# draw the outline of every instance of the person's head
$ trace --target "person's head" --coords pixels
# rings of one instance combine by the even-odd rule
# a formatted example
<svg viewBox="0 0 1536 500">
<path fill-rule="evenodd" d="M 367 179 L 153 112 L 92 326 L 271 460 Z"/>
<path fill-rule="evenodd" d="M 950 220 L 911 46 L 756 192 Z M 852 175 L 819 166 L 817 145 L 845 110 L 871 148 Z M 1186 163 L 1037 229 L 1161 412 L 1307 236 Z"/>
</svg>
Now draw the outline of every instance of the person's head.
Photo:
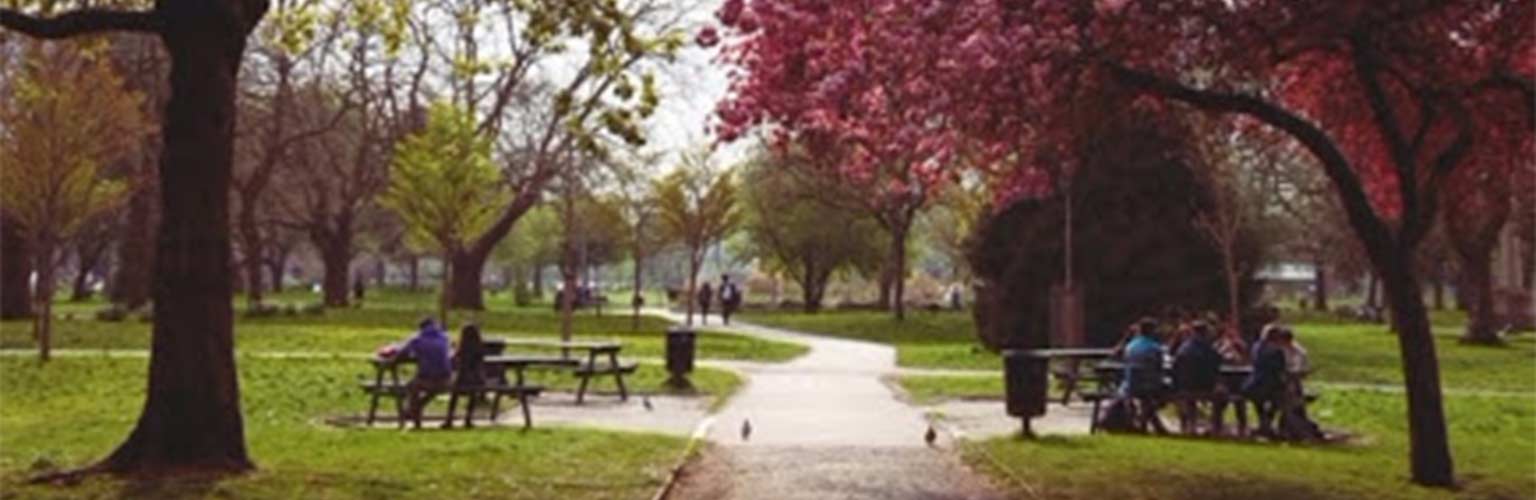
<svg viewBox="0 0 1536 500">
<path fill-rule="evenodd" d="M 423 331 L 432 330 L 436 330 L 436 323 L 435 319 L 429 316 L 422 319 L 418 324 L 418 328 Z"/>
<path fill-rule="evenodd" d="M 1206 321 L 1196 320 L 1191 325 L 1191 330 L 1196 339 L 1212 340 L 1214 337 L 1214 330 Z"/>
<path fill-rule="evenodd" d="M 1282 346 L 1290 346 L 1294 339 L 1294 332 L 1287 327 L 1281 326 L 1276 328 L 1274 342 Z"/>
<path fill-rule="evenodd" d="M 460 346 L 472 346 L 477 348 L 483 344 L 483 340 L 478 325 L 472 324 L 468 324 L 461 329 L 460 342 Z"/>
<path fill-rule="evenodd" d="M 721 282 L 724 283 L 729 283 L 730 281 L 730 276 L 727 274 L 722 274 L 720 278 Z"/>
<path fill-rule="evenodd" d="M 1146 317 L 1140 320 L 1137 325 L 1137 334 L 1152 337 L 1156 337 L 1158 332 L 1159 324 L 1154 318 Z"/>
</svg>

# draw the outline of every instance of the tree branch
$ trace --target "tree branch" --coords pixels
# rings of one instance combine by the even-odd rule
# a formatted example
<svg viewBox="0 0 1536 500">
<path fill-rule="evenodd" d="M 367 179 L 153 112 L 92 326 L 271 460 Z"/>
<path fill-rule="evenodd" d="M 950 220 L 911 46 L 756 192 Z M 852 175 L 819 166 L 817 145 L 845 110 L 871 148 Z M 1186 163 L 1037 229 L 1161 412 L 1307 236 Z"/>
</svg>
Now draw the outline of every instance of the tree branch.
<svg viewBox="0 0 1536 500">
<path fill-rule="evenodd" d="M 110 31 L 157 33 L 161 30 L 162 24 L 160 19 L 154 12 L 131 12 L 96 9 L 81 9 L 46 18 L 29 15 L 13 9 L 0 9 L 0 26 L 35 38 L 48 39 L 59 39 L 86 34 Z"/>
<path fill-rule="evenodd" d="M 1196 89 L 1188 87 L 1178 82 L 1128 68 L 1112 61 L 1104 61 L 1103 64 L 1117 81 L 1134 89 L 1182 102 L 1202 110 L 1246 115 L 1284 132 L 1306 147 L 1320 162 L 1326 175 L 1332 180 L 1352 226 L 1359 232 L 1363 243 L 1371 250 L 1387 252 L 1388 248 L 1370 248 L 1393 243 L 1392 233 L 1386 224 L 1375 212 L 1359 178 L 1342 152 L 1322 130 L 1291 112 L 1252 95 Z"/>
</svg>

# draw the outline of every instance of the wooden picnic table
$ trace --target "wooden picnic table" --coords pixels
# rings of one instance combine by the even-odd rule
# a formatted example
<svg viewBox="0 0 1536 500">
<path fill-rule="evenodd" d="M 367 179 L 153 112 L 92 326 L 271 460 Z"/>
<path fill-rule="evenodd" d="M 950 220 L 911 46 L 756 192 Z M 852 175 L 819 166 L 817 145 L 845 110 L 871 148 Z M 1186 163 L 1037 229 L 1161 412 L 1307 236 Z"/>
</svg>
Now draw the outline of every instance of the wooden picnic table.
<svg viewBox="0 0 1536 500">
<path fill-rule="evenodd" d="M 471 426 L 474 406 L 480 396 L 492 395 L 492 422 L 499 416 L 499 403 L 502 397 L 509 396 L 517 399 L 522 409 L 525 427 L 532 426 L 531 411 L 527 397 L 539 395 L 543 390 L 542 386 L 525 384 L 522 370 L 527 365 L 519 365 L 516 384 L 507 384 L 504 374 L 501 370 L 487 374 L 487 380 L 478 384 L 466 384 L 454 379 L 447 391 L 450 395 L 449 409 L 445 418 L 445 425 L 450 425 L 454 419 L 457 399 L 461 394 L 468 397 L 464 425 Z M 374 356 L 368 360 L 375 370 L 373 382 L 362 382 L 363 389 L 371 395 L 367 422 L 370 426 L 376 419 L 378 402 L 381 397 L 388 396 L 395 399 L 397 414 L 403 414 L 406 401 L 410 396 L 406 382 L 402 382 L 399 370 L 400 365 L 415 363 L 417 359 L 407 356 L 392 356 L 388 357 Z M 420 411 L 415 418 L 415 426 L 420 427 Z M 508 364 L 502 363 L 498 365 L 503 371 Z M 403 427 L 405 423 L 403 417 L 398 424 Z M 491 366 L 489 356 L 485 365 Z"/>
<path fill-rule="evenodd" d="M 493 338 L 485 341 L 488 347 L 495 346 L 496 352 L 504 352 L 508 346 L 559 349 L 561 353 L 560 357 L 516 355 L 500 355 L 487 358 L 487 363 L 494 361 L 509 367 L 515 367 L 519 383 L 523 380 L 525 369 L 530 366 L 540 365 L 573 370 L 574 374 L 581 379 L 577 394 L 577 404 L 582 404 L 592 376 L 612 375 L 620 393 L 621 401 L 627 401 L 628 393 L 623 376 L 633 374 L 639 366 L 632 362 L 621 362 L 618 357 L 623 347 L 622 343 L 614 341 L 593 341 L 523 338 Z M 586 351 L 585 361 L 570 356 L 570 350 Z"/>
</svg>

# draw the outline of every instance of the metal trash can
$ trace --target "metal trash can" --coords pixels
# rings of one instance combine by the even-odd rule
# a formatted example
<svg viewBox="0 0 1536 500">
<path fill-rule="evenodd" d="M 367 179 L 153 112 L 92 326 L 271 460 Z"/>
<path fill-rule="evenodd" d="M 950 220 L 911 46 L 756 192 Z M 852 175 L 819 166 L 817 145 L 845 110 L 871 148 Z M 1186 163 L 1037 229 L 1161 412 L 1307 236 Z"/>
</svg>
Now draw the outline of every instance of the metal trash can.
<svg viewBox="0 0 1536 500">
<path fill-rule="evenodd" d="M 1045 415 L 1046 409 L 1048 382 L 1047 358 L 1034 356 L 1032 352 L 1025 350 L 1005 350 L 1003 356 L 1005 385 L 1006 409 L 1008 414 L 1022 419 L 1025 436 L 1031 434 L 1029 419 Z"/>
<path fill-rule="evenodd" d="M 678 388 L 692 388 L 686 376 L 693 370 L 694 366 L 696 343 L 696 332 L 686 326 L 679 325 L 670 327 L 666 331 L 666 367 L 671 376 L 667 380 L 668 385 Z"/>
</svg>

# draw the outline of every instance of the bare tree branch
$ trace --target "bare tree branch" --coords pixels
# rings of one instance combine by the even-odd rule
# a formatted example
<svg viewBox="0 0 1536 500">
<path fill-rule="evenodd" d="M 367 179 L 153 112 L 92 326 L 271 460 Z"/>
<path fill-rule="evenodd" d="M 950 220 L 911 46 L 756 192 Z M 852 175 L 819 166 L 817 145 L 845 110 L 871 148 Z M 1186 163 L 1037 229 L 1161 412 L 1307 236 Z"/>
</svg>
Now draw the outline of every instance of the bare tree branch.
<svg viewBox="0 0 1536 500">
<path fill-rule="evenodd" d="M 81 9 L 46 18 L 29 15 L 13 9 L 0 9 L 0 26 L 32 37 L 46 39 L 61 39 L 86 34 L 110 31 L 157 33 L 161 30 L 162 22 L 154 12 L 135 12 L 95 9 Z"/>
</svg>

